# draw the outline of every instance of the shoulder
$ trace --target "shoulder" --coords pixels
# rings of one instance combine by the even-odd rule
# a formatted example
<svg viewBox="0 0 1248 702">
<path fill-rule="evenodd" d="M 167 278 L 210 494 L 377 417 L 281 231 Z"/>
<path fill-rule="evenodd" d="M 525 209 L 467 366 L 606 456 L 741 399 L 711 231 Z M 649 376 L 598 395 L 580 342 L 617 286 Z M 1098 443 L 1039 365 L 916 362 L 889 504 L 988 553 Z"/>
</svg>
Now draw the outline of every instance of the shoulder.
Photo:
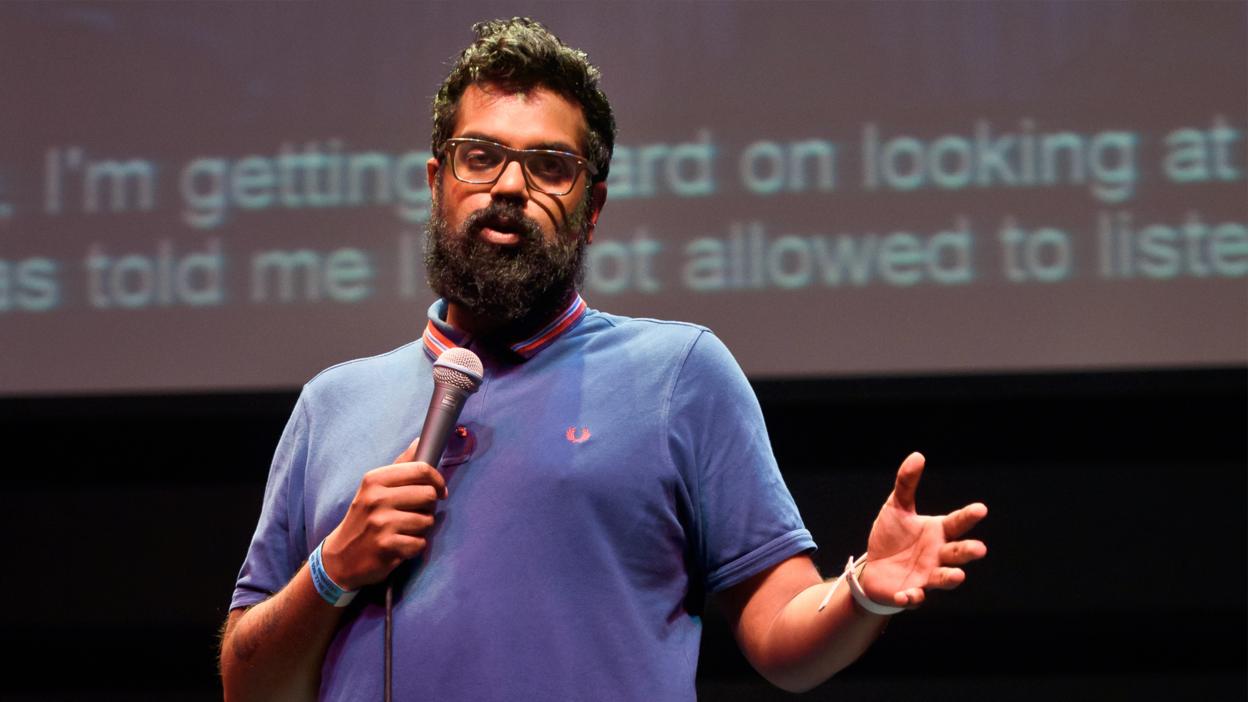
<svg viewBox="0 0 1248 702">
<path fill-rule="evenodd" d="M 583 323 L 588 353 L 595 358 L 609 360 L 613 366 L 630 377 L 651 377 L 665 384 L 671 393 L 679 387 L 697 388 L 708 384 L 729 383 L 735 385 L 745 383 L 745 377 L 728 348 L 708 327 L 687 322 L 633 317 L 594 312 Z"/>
<path fill-rule="evenodd" d="M 409 382 L 415 378 L 422 378 L 428 375 L 429 362 L 419 339 L 394 349 L 372 356 L 344 361 L 322 370 L 305 384 L 303 394 L 306 401 L 315 404 L 330 400 L 342 401 L 358 397 L 375 398 Z"/>
<path fill-rule="evenodd" d="M 584 333 L 596 336 L 609 343 L 641 348 L 664 354 L 687 352 L 703 337 L 715 338 L 713 332 L 705 326 L 688 322 L 624 316 L 591 310 L 582 326 Z"/>
</svg>

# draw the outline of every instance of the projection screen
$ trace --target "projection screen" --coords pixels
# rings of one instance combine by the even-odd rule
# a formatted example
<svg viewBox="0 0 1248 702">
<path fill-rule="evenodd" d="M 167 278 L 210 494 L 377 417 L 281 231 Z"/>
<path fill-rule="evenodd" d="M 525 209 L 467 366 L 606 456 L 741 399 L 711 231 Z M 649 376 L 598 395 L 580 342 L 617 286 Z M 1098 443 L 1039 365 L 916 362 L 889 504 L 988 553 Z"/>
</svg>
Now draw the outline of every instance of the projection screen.
<svg viewBox="0 0 1248 702">
<path fill-rule="evenodd" d="M 1248 361 L 1248 198 L 1245 194 L 1246 4 L 1235 2 L 837 3 L 520 4 L 600 67 L 620 125 L 605 209 L 590 251 L 583 294 L 591 307 L 621 314 L 692 321 L 716 330 L 752 378 L 1047 371 L 1240 365 Z M 517 3 L 31 3 L 0 6 L 0 349 L 0 395 L 294 388 L 328 364 L 388 350 L 418 337 L 430 302 L 422 255 L 428 199 L 429 103 L 453 56 L 470 41 L 472 22 L 517 13 Z"/>
</svg>

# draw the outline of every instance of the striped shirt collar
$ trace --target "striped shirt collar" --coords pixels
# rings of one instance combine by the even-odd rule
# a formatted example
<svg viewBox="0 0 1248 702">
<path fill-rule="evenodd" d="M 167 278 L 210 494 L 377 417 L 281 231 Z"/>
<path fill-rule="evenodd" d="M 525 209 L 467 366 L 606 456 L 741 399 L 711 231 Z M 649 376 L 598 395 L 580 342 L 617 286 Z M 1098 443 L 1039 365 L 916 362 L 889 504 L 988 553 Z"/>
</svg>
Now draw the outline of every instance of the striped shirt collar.
<svg viewBox="0 0 1248 702">
<path fill-rule="evenodd" d="M 573 328 L 587 313 L 587 305 L 578 293 L 568 307 L 554 317 L 552 321 L 528 338 L 509 345 L 509 349 L 525 359 L 531 358 L 562 335 Z M 453 327 L 445 321 L 448 310 L 448 304 L 443 298 L 432 303 L 428 313 L 428 321 L 422 336 L 422 340 L 425 352 L 432 360 L 436 360 L 442 353 L 450 348 L 471 344 L 470 335 Z"/>
</svg>

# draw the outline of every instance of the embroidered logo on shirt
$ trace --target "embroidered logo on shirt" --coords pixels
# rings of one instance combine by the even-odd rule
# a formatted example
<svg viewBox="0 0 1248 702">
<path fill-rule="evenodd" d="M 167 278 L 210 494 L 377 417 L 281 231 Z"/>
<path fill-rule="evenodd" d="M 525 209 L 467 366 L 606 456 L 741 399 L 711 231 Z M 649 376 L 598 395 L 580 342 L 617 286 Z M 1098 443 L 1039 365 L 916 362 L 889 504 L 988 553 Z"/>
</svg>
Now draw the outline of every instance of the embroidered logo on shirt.
<svg viewBox="0 0 1248 702">
<path fill-rule="evenodd" d="M 567 440 L 572 443 L 577 444 L 585 442 L 591 437 L 591 433 L 587 427 L 582 427 L 579 435 L 578 435 L 575 427 L 569 426 L 565 435 Z"/>
</svg>

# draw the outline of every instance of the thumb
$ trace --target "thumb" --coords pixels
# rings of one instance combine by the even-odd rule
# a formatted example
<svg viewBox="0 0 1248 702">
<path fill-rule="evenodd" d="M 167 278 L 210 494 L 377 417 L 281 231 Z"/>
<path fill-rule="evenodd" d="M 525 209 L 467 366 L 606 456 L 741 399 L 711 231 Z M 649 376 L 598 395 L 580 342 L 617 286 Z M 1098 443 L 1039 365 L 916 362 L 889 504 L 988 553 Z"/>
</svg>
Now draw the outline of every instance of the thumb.
<svg viewBox="0 0 1248 702">
<path fill-rule="evenodd" d="M 419 436 L 409 444 L 409 445 L 394 461 L 394 463 L 404 463 L 414 461 L 420 438 Z"/>
</svg>

